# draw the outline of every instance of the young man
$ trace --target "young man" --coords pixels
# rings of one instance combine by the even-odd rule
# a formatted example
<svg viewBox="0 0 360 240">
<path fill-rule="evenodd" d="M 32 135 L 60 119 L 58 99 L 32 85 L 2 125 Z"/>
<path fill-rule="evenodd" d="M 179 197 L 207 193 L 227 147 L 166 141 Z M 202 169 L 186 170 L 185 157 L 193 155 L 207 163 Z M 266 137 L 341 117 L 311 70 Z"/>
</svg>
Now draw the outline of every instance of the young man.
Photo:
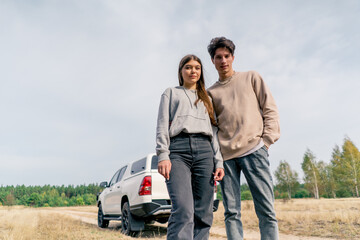
<svg viewBox="0 0 360 240">
<path fill-rule="evenodd" d="M 240 175 L 242 171 L 251 191 L 259 224 L 261 239 L 278 240 L 278 226 L 274 208 L 274 197 L 272 180 L 268 158 L 268 147 L 280 138 L 279 120 L 278 111 L 272 94 L 259 74 L 255 71 L 243 72 L 234 72 L 233 67 L 235 45 L 232 41 L 222 36 L 211 40 L 208 49 L 212 61 L 219 75 L 219 80 L 207 90 L 212 98 L 218 124 L 218 137 L 224 161 L 225 176 L 221 183 L 225 213 L 225 222 L 228 239 L 238 240 L 243 239 L 243 229 L 241 219 Z"/>
</svg>

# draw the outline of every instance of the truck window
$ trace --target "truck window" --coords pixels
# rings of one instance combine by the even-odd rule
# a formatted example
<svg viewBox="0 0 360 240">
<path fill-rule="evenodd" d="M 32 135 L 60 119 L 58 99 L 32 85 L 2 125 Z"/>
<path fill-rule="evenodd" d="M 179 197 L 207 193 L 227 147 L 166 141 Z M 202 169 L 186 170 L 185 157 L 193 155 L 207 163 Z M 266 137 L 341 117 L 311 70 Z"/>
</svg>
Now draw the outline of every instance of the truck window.
<svg viewBox="0 0 360 240">
<path fill-rule="evenodd" d="M 122 178 L 126 170 L 127 166 L 126 166 L 121 169 L 120 170 L 119 175 L 117 179 L 117 182 L 119 182 Z"/>
<path fill-rule="evenodd" d="M 156 155 L 152 157 L 151 165 L 151 169 L 158 169 L 158 158 Z"/>
<path fill-rule="evenodd" d="M 111 186 L 115 184 L 117 180 L 120 170 L 118 170 L 114 175 L 111 180 L 109 184 L 109 186 Z"/>
<path fill-rule="evenodd" d="M 137 161 L 133 163 L 131 170 L 131 174 L 135 174 L 144 170 L 145 170 L 146 166 L 146 158 L 144 158 L 142 159 Z"/>
</svg>

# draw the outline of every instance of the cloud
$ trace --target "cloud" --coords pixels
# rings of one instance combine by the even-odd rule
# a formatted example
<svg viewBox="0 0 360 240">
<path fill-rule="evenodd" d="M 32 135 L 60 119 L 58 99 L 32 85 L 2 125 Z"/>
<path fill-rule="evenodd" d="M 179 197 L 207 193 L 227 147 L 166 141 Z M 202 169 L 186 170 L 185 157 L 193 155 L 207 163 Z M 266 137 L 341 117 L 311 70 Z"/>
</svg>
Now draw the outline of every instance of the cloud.
<svg viewBox="0 0 360 240">
<path fill-rule="evenodd" d="M 0 63 L 1 67 L 0 108 L 2 115 L 0 122 L 0 159 L 2 166 L 0 173 L 0 184 L 77 184 L 99 182 L 108 178 L 123 164 L 154 151 L 157 111 L 161 93 L 168 87 L 177 85 L 177 69 L 179 61 L 184 54 L 193 53 L 202 58 L 208 87 L 217 80 L 217 74 L 206 51 L 206 47 L 212 37 L 225 36 L 235 41 L 236 47 L 234 68 L 238 71 L 257 70 L 264 78 L 274 95 L 280 110 L 282 135 L 278 143 L 271 147 L 270 153 L 273 171 L 281 160 L 288 160 L 299 173 L 303 154 L 308 146 L 321 160 L 328 161 L 334 144 L 341 144 L 345 133 L 359 146 L 360 142 L 359 116 L 355 106 L 359 100 L 359 35 L 358 1 L 306 1 L 287 3 L 281 1 L 261 2 L 229 1 L 198 1 L 190 3 L 179 1 L 135 1 L 131 2 L 107 1 L 94 1 L 80 2 L 63 1 L 1 2 L 0 21 L 4 23 L 0 31 Z"/>
</svg>

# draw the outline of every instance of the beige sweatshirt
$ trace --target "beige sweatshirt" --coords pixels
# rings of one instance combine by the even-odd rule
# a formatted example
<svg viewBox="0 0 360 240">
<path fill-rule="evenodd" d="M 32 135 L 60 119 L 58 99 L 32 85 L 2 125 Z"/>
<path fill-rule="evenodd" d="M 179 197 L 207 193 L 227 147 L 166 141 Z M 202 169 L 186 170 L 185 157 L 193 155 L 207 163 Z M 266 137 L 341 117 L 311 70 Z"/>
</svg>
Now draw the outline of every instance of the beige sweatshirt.
<svg viewBox="0 0 360 240">
<path fill-rule="evenodd" d="M 280 133 L 278 110 L 273 97 L 269 89 L 259 74 L 253 70 L 248 72 L 237 72 L 232 76 L 222 81 L 218 81 L 208 89 L 209 94 L 213 100 L 214 108 L 217 118 L 219 131 L 218 132 L 218 138 L 224 161 L 237 157 L 247 152 L 253 148 L 263 140 L 264 144 L 268 147 L 280 138 Z"/>
</svg>

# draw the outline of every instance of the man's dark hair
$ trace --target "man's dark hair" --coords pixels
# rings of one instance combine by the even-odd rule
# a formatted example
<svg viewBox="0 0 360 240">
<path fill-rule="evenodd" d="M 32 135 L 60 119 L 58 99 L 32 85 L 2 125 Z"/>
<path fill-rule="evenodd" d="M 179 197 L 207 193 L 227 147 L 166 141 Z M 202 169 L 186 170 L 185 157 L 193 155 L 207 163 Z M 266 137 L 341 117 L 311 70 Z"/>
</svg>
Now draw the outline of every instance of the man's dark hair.
<svg viewBox="0 0 360 240">
<path fill-rule="evenodd" d="M 211 57 L 211 59 L 213 59 L 217 48 L 224 48 L 228 49 L 231 54 L 234 55 L 235 47 L 234 43 L 230 40 L 224 37 L 216 37 L 211 40 L 210 43 L 207 48 L 209 53 Z"/>
</svg>

